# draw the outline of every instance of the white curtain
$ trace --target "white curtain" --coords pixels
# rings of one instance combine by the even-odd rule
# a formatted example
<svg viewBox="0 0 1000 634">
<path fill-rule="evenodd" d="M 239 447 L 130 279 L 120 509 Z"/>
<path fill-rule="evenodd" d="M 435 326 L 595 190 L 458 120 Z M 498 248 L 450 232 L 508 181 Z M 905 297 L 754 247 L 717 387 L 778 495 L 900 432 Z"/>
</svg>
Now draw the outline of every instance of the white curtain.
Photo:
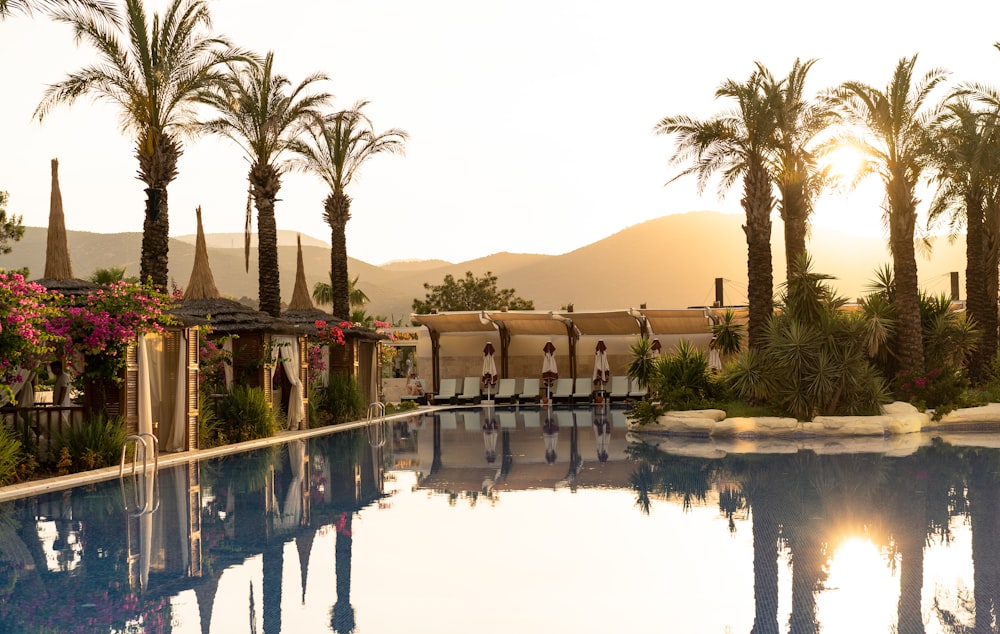
<svg viewBox="0 0 1000 634">
<path fill-rule="evenodd" d="M 165 431 L 164 451 L 181 451 L 186 448 L 187 420 L 186 413 L 187 355 L 187 347 L 189 343 L 186 331 L 180 331 L 179 336 L 179 342 L 176 366 L 176 377 L 173 387 L 173 404 L 170 429 Z"/>
<path fill-rule="evenodd" d="M 299 377 L 299 352 L 297 336 L 280 335 L 275 337 L 278 354 L 284 373 L 291 385 L 290 396 L 289 394 L 287 416 L 289 429 L 297 430 L 304 419 L 304 408 L 302 386 Z"/>
<path fill-rule="evenodd" d="M 233 380 L 233 366 L 232 364 L 233 346 L 231 337 L 226 337 L 223 343 L 223 349 L 229 362 L 223 364 L 224 368 L 224 375 L 225 387 L 228 391 L 232 386 Z"/>
<path fill-rule="evenodd" d="M 153 402 L 160 402 L 159 385 L 159 358 L 158 349 L 160 342 L 159 335 L 148 334 L 141 337 L 138 343 L 138 429 L 139 433 L 153 433 L 153 410 Z"/>
</svg>

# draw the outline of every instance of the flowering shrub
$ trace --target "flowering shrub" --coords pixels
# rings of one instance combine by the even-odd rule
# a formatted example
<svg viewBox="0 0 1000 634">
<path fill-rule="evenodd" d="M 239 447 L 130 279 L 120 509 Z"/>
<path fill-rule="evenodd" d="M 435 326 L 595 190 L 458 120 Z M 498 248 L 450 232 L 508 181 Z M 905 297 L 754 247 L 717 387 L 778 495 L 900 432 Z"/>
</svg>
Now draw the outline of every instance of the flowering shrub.
<svg viewBox="0 0 1000 634">
<path fill-rule="evenodd" d="M 43 364 L 47 357 L 51 356 L 56 339 L 47 329 L 48 320 L 55 314 L 55 303 L 58 295 L 33 282 L 26 282 L 21 274 L 0 273 L 0 389 L 6 392 L 9 398 L 13 397 L 8 386 L 16 381 L 16 375 L 20 368 L 33 369 Z"/>
<path fill-rule="evenodd" d="M 934 409 L 946 405 L 952 405 L 958 402 L 967 383 L 966 379 L 960 370 L 936 367 L 921 375 L 916 375 L 908 370 L 898 373 L 896 380 L 896 397 L 900 400 L 909 402 L 920 407 Z"/>
<path fill-rule="evenodd" d="M 226 392 L 225 377 L 226 366 L 232 366 L 232 354 L 224 349 L 226 340 L 236 339 L 237 335 L 227 335 L 217 339 L 202 338 L 202 344 L 199 349 L 199 361 L 200 383 L 201 389 L 210 394 Z"/>
<path fill-rule="evenodd" d="M 317 330 L 315 338 L 319 345 L 344 345 L 345 341 L 343 332 L 343 328 L 352 326 L 350 322 L 342 322 L 337 326 L 332 326 L 325 321 L 321 320 L 317 320 L 314 324 Z"/>
<path fill-rule="evenodd" d="M 49 319 L 49 332 L 63 339 L 64 354 L 68 360 L 80 354 L 87 360 L 82 375 L 84 379 L 101 378 L 121 381 L 121 371 L 124 367 L 128 345 L 134 342 L 139 335 L 151 332 L 162 332 L 163 326 L 173 323 L 173 319 L 167 312 L 174 301 L 171 296 L 162 293 L 149 286 L 119 282 L 108 287 L 91 291 L 82 304 L 68 306 Z"/>
<path fill-rule="evenodd" d="M 322 376 L 327 370 L 327 364 L 324 360 L 322 347 L 318 345 L 309 345 L 307 350 L 308 358 L 308 368 L 310 385 L 318 385 L 321 380 Z"/>
</svg>

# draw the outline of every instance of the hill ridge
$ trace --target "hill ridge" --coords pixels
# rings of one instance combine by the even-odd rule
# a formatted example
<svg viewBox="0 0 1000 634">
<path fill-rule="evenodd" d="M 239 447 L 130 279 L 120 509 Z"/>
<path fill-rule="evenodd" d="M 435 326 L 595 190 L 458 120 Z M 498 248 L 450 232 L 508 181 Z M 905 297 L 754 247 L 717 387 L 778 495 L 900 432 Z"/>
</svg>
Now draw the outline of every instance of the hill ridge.
<svg viewBox="0 0 1000 634">
<path fill-rule="evenodd" d="M 708 211 L 698 211 L 662 216 L 625 228 L 603 239 L 561 255 L 527 254 L 502 251 L 456 264 L 440 260 L 420 260 L 374 265 L 349 257 L 349 273 L 370 298 L 367 312 L 395 320 L 409 316 L 413 299 L 425 298 L 424 283 L 440 284 L 447 274 L 462 278 L 468 270 L 479 278 L 488 271 L 497 276 L 499 288 L 513 288 L 520 297 L 533 300 L 538 310 L 555 310 L 573 302 L 575 310 L 609 310 L 640 306 L 671 308 L 712 304 L 716 277 L 725 280 L 724 303 L 737 305 L 746 303 L 746 248 L 741 216 Z M 861 295 L 877 267 L 890 260 L 884 239 L 850 236 L 842 231 L 814 230 L 809 243 L 815 271 L 835 276 L 832 284 L 839 294 L 852 300 Z M 68 230 L 70 254 L 76 276 L 87 277 L 97 268 L 124 267 L 129 275 L 138 274 L 141 233 L 103 234 Z M 240 238 L 236 247 L 209 246 L 209 258 L 219 291 L 236 299 L 257 297 L 257 248 L 252 248 L 249 271 L 245 270 L 242 233 L 208 234 L 205 239 L 213 245 L 212 236 L 222 236 L 216 243 Z M 917 255 L 921 289 L 937 294 L 950 291 L 950 271 L 965 272 L 964 240 L 938 240 L 930 259 Z M 11 269 L 29 266 L 33 280 L 44 271 L 45 227 L 26 227 L 24 238 L 6 255 L 0 255 L 0 268 Z M 303 235 L 303 257 L 309 288 L 328 276 L 330 252 L 324 241 Z M 194 245 L 176 237 L 170 239 L 170 280 L 182 287 L 187 286 L 194 254 Z M 280 282 L 283 300 L 290 299 L 295 273 L 295 232 L 284 232 L 292 236 L 290 243 L 279 245 Z M 772 257 L 776 295 L 784 278 L 783 224 L 776 219 L 772 233 Z"/>
</svg>

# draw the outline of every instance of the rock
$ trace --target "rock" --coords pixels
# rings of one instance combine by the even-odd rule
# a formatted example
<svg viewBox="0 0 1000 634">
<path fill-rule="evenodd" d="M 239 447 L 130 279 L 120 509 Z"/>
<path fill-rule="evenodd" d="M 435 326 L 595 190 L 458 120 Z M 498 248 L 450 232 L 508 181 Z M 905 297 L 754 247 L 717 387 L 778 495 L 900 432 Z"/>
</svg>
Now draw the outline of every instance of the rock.
<svg viewBox="0 0 1000 634">
<path fill-rule="evenodd" d="M 983 406 L 966 408 L 954 410 L 944 415 L 938 423 L 944 427 L 948 424 L 961 423 L 1000 422 L 1000 404 L 996 403 L 991 403 Z"/>
<path fill-rule="evenodd" d="M 915 406 L 907 402 L 897 401 L 882 406 L 882 412 L 887 415 L 899 415 L 904 414 L 919 413 L 919 410 Z"/>
<path fill-rule="evenodd" d="M 846 435 L 850 436 L 861 435 L 884 435 L 890 417 L 885 416 L 817 416 L 809 423 L 803 423 L 803 432 L 807 434 L 826 435 Z"/>
<path fill-rule="evenodd" d="M 662 415 L 657 420 L 654 426 L 666 433 L 671 433 L 697 435 L 710 435 L 716 423 L 715 419 L 703 417 Z M 647 425 L 643 429 L 651 427 L 653 425 Z"/>
<path fill-rule="evenodd" d="M 930 416 L 925 412 L 916 411 L 906 414 L 897 414 L 889 415 L 885 428 L 889 433 L 895 435 L 917 433 L 930 424 Z"/>
<path fill-rule="evenodd" d="M 709 418 L 717 422 L 726 418 L 726 412 L 718 409 L 703 409 L 699 410 L 686 410 L 668 411 L 666 415 L 676 417 Z"/>
</svg>

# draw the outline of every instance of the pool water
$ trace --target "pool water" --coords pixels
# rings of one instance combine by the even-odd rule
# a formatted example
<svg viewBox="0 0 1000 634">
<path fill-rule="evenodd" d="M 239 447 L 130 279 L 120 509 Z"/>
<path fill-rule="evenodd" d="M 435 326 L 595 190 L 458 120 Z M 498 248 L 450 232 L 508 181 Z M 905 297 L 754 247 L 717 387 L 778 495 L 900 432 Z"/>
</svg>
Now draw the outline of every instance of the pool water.
<svg viewBox="0 0 1000 634">
<path fill-rule="evenodd" d="M 414 414 L 376 428 L 329 433 L 250 452 L 160 469 L 157 477 L 128 477 L 0 504 L 0 632 L 340 633 L 595 632 L 793 632 L 996 632 L 1000 593 L 1000 449 L 1000 437 L 990 434 L 897 440 L 726 442 L 696 439 L 626 437 L 623 409 L 583 407 L 496 407 Z"/>
</svg>

